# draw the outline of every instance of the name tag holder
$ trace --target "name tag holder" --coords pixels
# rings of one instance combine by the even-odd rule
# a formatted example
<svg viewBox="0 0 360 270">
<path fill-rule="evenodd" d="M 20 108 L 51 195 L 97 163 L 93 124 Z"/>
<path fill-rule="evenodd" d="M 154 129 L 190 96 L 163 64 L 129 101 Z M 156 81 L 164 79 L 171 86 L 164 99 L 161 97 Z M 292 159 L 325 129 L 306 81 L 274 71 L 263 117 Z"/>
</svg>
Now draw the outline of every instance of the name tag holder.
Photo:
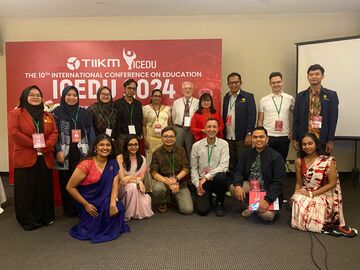
<svg viewBox="0 0 360 270">
<path fill-rule="evenodd" d="M 77 129 L 73 129 L 72 132 L 72 142 L 77 143 L 81 141 L 81 130 Z"/>
<path fill-rule="evenodd" d="M 33 143 L 33 147 L 36 149 L 40 148 L 44 148 L 46 146 L 45 141 L 44 134 L 42 133 L 35 133 L 33 134 L 32 135 Z"/>
</svg>

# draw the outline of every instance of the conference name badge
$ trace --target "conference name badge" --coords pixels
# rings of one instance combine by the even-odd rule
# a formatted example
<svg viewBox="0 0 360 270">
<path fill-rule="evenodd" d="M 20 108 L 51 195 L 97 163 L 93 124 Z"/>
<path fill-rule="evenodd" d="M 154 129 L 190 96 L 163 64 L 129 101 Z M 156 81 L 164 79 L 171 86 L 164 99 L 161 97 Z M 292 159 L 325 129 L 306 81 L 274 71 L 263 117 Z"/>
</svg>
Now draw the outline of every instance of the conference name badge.
<svg viewBox="0 0 360 270">
<path fill-rule="evenodd" d="M 156 123 L 154 126 L 155 131 L 156 135 L 161 135 L 162 127 L 163 126 L 159 123 Z"/>
<path fill-rule="evenodd" d="M 227 115 L 226 120 L 226 125 L 231 125 L 231 115 Z"/>
<path fill-rule="evenodd" d="M 136 133 L 135 126 L 133 125 L 128 125 L 128 130 L 130 135 L 131 134 L 135 135 Z"/>
<path fill-rule="evenodd" d="M 279 131 L 279 132 L 283 131 L 283 121 L 281 120 L 275 120 L 275 131 Z"/>
<path fill-rule="evenodd" d="M 45 143 L 44 134 L 42 133 L 35 133 L 33 134 L 32 135 L 33 142 L 33 146 L 35 149 L 39 148 L 43 148 L 45 147 Z"/>
<path fill-rule="evenodd" d="M 77 129 L 73 129 L 75 130 L 72 130 L 72 142 L 77 143 L 81 141 L 81 130 Z"/>
<path fill-rule="evenodd" d="M 312 117 L 311 126 L 313 128 L 315 128 L 320 129 L 322 126 L 322 116 L 316 115 Z"/>
<path fill-rule="evenodd" d="M 184 127 L 190 127 L 190 124 L 191 120 L 189 116 L 185 116 L 184 119 Z"/>
<path fill-rule="evenodd" d="M 106 134 L 111 137 L 112 133 L 112 129 L 106 128 L 105 134 Z"/>
</svg>

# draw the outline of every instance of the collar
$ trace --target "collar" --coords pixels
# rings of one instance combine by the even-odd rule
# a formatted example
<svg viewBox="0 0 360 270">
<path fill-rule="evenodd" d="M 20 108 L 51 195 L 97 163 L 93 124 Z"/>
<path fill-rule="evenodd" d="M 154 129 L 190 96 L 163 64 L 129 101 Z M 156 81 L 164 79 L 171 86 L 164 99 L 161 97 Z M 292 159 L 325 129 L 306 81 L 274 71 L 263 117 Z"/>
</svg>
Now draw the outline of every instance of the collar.
<svg viewBox="0 0 360 270">
<path fill-rule="evenodd" d="M 284 92 L 282 91 L 281 90 L 280 94 L 277 95 L 272 92 L 270 94 L 271 97 L 274 97 L 279 96 L 279 97 L 283 96 Z"/>
<path fill-rule="evenodd" d="M 218 141 L 219 141 L 218 137 L 215 138 L 215 143 L 213 144 L 214 146 L 218 145 Z M 205 146 L 210 146 L 210 143 L 209 145 L 206 137 L 204 138 L 205 142 Z"/>
</svg>

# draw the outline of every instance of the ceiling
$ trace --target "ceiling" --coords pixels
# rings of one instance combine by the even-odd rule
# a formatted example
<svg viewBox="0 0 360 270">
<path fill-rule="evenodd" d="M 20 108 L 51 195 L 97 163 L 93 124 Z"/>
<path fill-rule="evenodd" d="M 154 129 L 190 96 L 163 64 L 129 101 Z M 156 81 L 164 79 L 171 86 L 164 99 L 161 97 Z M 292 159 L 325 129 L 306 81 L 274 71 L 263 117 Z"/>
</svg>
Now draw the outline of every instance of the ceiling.
<svg viewBox="0 0 360 270">
<path fill-rule="evenodd" d="M 311 13 L 334 12 L 360 12 L 360 0 L 0 0 L 0 18 L 43 17 L 105 17 L 128 16 L 154 16 L 219 15 L 241 14 L 264 13 Z"/>
</svg>

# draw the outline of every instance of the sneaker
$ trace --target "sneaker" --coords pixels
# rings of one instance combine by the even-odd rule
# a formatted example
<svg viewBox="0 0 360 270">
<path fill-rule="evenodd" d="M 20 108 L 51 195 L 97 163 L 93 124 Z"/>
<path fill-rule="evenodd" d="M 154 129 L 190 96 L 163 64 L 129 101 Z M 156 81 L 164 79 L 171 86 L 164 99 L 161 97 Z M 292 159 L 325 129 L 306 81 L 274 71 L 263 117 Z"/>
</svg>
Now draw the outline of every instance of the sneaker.
<svg viewBox="0 0 360 270">
<path fill-rule="evenodd" d="M 53 219 L 52 221 L 46 222 L 45 221 L 44 226 L 50 226 L 54 224 L 54 223 Z"/>
<path fill-rule="evenodd" d="M 252 212 L 248 209 L 246 209 L 241 213 L 242 217 L 247 218 L 251 216 L 252 214 Z"/>
<path fill-rule="evenodd" d="M 165 213 L 167 210 L 167 203 L 161 203 L 158 208 L 158 211 L 161 213 Z"/>
<path fill-rule="evenodd" d="M 225 210 L 224 203 L 220 202 L 218 202 L 217 204 L 216 202 L 215 211 L 216 216 L 217 216 L 221 217 L 225 215 Z"/>
</svg>

